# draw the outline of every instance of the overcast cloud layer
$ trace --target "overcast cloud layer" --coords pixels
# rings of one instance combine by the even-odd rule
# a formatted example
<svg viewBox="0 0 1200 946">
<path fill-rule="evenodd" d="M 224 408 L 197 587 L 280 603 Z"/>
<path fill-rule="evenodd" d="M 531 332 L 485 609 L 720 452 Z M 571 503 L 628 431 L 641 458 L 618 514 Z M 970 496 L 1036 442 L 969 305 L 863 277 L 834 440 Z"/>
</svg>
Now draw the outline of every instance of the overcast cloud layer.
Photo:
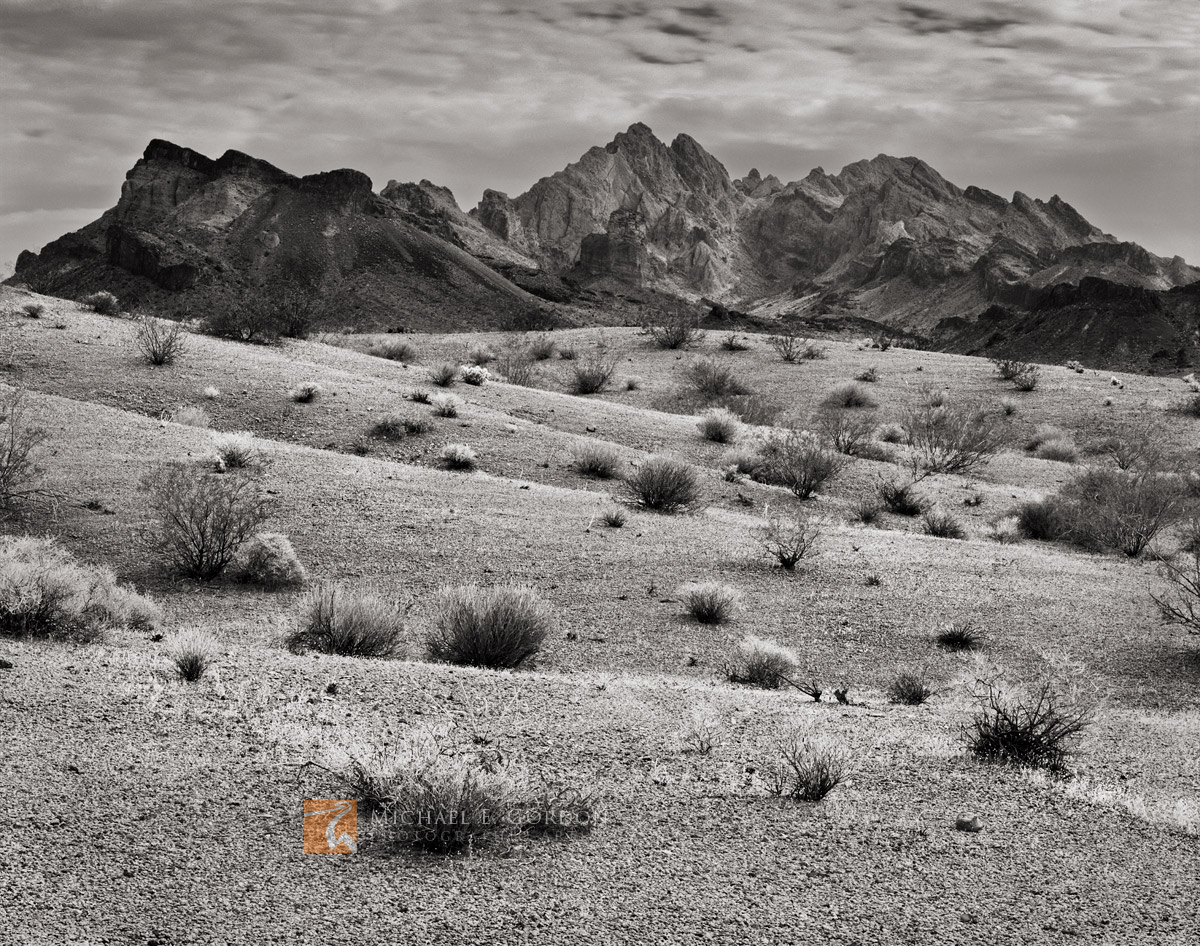
<svg viewBox="0 0 1200 946">
<path fill-rule="evenodd" d="M 678 6 L 628 0 L 514 0 L 467 4 L 451 0 L 63 0 L 0 0 L 0 267 L 115 204 L 121 181 L 151 138 L 163 137 L 213 156 L 234 147 L 301 175 L 343 166 L 365 170 L 376 183 L 425 178 L 452 188 L 464 208 L 474 205 L 485 186 L 516 193 L 640 120 L 666 141 L 685 130 L 740 176 L 752 166 L 790 181 L 819 164 L 829 170 L 878 153 L 920 156 L 958 185 L 976 184 L 1009 196 L 1016 188 L 1045 200 L 1056 192 L 1103 229 L 1162 254 L 1200 260 L 1200 4 L 1193 0 L 1041 0 L 1034 2 L 759 0 L 681 0 Z"/>
</svg>

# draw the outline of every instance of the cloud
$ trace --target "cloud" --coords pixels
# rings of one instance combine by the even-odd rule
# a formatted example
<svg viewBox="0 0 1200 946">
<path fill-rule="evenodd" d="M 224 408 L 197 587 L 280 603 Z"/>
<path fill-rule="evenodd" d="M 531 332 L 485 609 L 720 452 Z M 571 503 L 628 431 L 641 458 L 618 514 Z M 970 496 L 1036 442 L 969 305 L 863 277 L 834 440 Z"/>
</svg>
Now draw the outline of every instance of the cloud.
<svg viewBox="0 0 1200 946">
<path fill-rule="evenodd" d="M 301 175 L 334 167 L 359 167 L 376 181 L 429 179 L 451 187 L 464 205 L 472 205 L 486 186 L 516 194 L 636 121 L 646 121 L 665 140 L 685 130 L 741 176 L 750 165 L 795 180 L 817 162 L 831 169 L 878 152 L 919 155 L 959 185 L 974 183 L 998 192 L 1059 193 L 1097 224 L 1158 251 L 1200 258 L 1197 110 L 1196 74 L 1200 73 L 1200 5 L 1158 0 L 971 0 L 843 0 L 711 0 L 671 6 L 631 0 L 490 0 L 468 5 L 435 0 L 274 0 L 258 3 L 241 0 L 112 0 L 91 4 L 0 0 L 0 83 L 0 213 L 112 206 L 125 174 L 151 137 L 163 137 L 214 155 L 235 147 Z M 1140 219 L 1130 209 L 1129 192 L 1156 211 Z M 0 235 L 0 260 L 17 254 L 10 244 Z"/>
</svg>

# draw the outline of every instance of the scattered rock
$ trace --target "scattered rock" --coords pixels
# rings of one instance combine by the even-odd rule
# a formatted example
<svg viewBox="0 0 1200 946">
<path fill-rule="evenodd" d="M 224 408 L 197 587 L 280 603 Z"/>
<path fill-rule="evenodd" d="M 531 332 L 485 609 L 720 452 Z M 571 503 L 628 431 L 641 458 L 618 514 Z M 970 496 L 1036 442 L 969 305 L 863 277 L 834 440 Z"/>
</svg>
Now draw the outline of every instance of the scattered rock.
<svg viewBox="0 0 1200 946">
<path fill-rule="evenodd" d="M 983 826 L 978 816 L 971 814 L 959 816 L 956 821 L 956 830 L 971 833 L 977 833 L 983 830 Z"/>
</svg>

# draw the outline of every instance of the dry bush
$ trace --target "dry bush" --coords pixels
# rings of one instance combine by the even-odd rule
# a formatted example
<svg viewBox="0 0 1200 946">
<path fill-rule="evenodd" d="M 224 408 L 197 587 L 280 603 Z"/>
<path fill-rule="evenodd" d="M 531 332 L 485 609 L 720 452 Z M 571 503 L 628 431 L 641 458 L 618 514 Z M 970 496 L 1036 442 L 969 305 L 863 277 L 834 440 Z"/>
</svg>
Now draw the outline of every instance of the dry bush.
<svg viewBox="0 0 1200 946">
<path fill-rule="evenodd" d="M 846 382 L 834 388 L 822 402 L 824 407 L 838 409 L 872 408 L 876 407 L 877 403 L 868 391 L 858 382 Z"/>
<path fill-rule="evenodd" d="M 865 383 L 877 383 L 879 379 L 878 371 L 875 366 L 869 366 L 856 376 L 856 380 Z"/>
<path fill-rule="evenodd" d="M 866 525 L 874 523 L 882 512 L 883 507 L 881 503 L 872 497 L 864 495 L 859 497 L 851 507 L 851 519 Z"/>
<path fill-rule="evenodd" d="M 465 358 L 466 364 L 477 366 L 484 367 L 496 360 L 497 355 L 490 347 L 485 344 L 475 344 L 468 348 Z"/>
<path fill-rule="evenodd" d="M 206 386 L 201 393 L 206 399 L 213 400 L 217 399 L 220 395 L 220 390 L 214 386 Z"/>
<path fill-rule="evenodd" d="M 108 627 L 123 626 L 147 628 L 157 625 L 162 619 L 161 611 L 153 600 L 117 583 L 111 570 L 81 563 L 49 538 L 7 536 L 0 539 L 0 635 L 9 637 L 87 641 L 97 639 Z"/>
<path fill-rule="evenodd" d="M 769 337 L 768 341 L 772 348 L 784 362 L 793 363 L 799 360 L 804 347 L 807 343 L 807 339 L 799 335 L 794 330 L 786 329 L 778 334 Z"/>
<path fill-rule="evenodd" d="M 995 371 L 998 377 L 1002 380 L 1013 380 L 1033 367 L 1033 366 L 1025 362 L 1013 359 L 1001 358 L 993 358 L 992 362 Z"/>
<path fill-rule="evenodd" d="M 289 538 L 283 533 L 257 533 L 247 540 L 237 554 L 233 563 L 233 570 L 236 580 L 269 588 L 291 587 L 304 584 L 307 579 L 307 572 L 299 560 Z"/>
<path fill-rule="evenodd" d="M 1185 512 L 1187 495 L 1178 477 L 1147 469 L 1126 471 L 1092 468 L 1081 472 L 1059 492 L 1059 509 L 1065 518 L 1067 527 L 1065 538 L 1084 547 L 1118 550 L 1129 557 L 1139 557 L 1160 532 L 1174 524 Z"/>
<path fill-rule="evenodd" d="M 424 434 L 433 429 L 432 422 L 426 418 L 394 413 L 389 413 L 384 416 L 371 427 L 370 435 L 376 438 L 394 440 L 399 440 Z"/>
<path fill-rule="evenodd" d="M 38 319 L 45 313 L 45 305 L 36 303 L 30 303 L 23 305 L 21 311 L 26 317 L 32 319 Z"/>
<path fill-rule="evenodd" d="M 84 306 L 101 315 L 110 316 L 118 315 L 120 311 L 120 305 L 118 299 L 109 291 L 98 291 L 85 296 L 80 301 Z"/>
<path fill-rule="evenodd" d="M 452 387 L 458 378 L 458 367 L 449 362 L 445 362 L 430 369 L 429 376 L 431 382 L 437 386 L 442 387 Z"/>
<path fill-rule="evenodd" d="M 950 393 L 945 389 L 939 389 L 935 390 L 927 385 L 923 385 L 920 390 L 919 402 L 923 407 L 936 408 L 943 407 L 950 403 Z"/>
<path fill-rule="evenodd" d="M 174 410 L 169 417 L 170 421 L 181 425 L 204 429 L 210 428 L 212 423 L 211 416 L 204 408 L 192 405 L 184 405 Z"/>
<path fill-rule="evenodd" d="M 979 407 L 964 405 L 945 405 L 938 407 L 917 407 L 906 412 L 904 426 L 917 461 L 930 473 L 952 473 L 965 474 L 977 471 L 1007 441 L 1007 432 L 1003 426 Z"/>
<path fill-rule="evenodd" d="M 1066 463 L 1075 463 L 1078 459 L 1078 450 L 1075 444 L 1069 440 L 1049 440 L 1039 445 L 1034 452 L 1034 458 Z"/>
<path fill-rule="evenodd" d="M 705 334 L 699 327 L 699 319 L 695 314 L 682 312 L 665 315 L 656 321 L 648 323 L 646 327 L 649 334 L 659 348 L 670 350 L 686 349 L 700 342 Z"/>
<path fill-rule="evenodd" d="M 431 396 L 427 401 L 433 408 L 434 415 L 448 418 L 458 418 L 462 402 L 455 394 L 443 392 Z"/>
<path fill-rule="evenodd" d="M 1029 365 L 1012 379 L 1015 388 L 1020 391 L 1025 392 L 1030 392 L 1036 389 L 1040 380 L 1040 369 L 1035 365 Z"/>
<path fill-rule="evenodd" d="M 700 417 L 697 427 L 702 437 L 706 440 L 723 444 L 735 442 L 741 429 L 741 421 L 738 415 L 725 408 L 719 407 L 707 409 Z"/>
<path fill-rule="evenodd" d="M 752 349 L 752 347 L 747 339 L 740 337 L 735 333 L 730 333 L 722 339 L 720 345 L 723 350 L 734 352 L 740 352 Z"/>
<path fill-rule="evenodd" d="M 736 589 L 720 582 L 709 580 L 683 585 L 677 592 L 683 604 L 686 613 L 699 623 L 712 625 L 728 623 L 740 607 L 741 595 Z"/>
<path fill-rule="evenodd" d="M 1000 544 L 1017 544 L 1023 537 L 1019 516 L 1010 515 L 997 519 L 988 526 L 987 536 Z"/>
<path fill-rule="evenodd" d="M 879 427 L 877 434 L 879 441 L 892 444 L 903 444 L 907 442 L 907 433 L 902 425 L 895 423 L 886 423 Z"/>
<path fill-rule="evenodd" d="M 439 454 L 439 459 L 444 466 L 452 470 L 469 470 L 474 468 L 477 461 L 477 456 L 474 450 L 468 445 L 460 443 L 452 443 L 443 447 Z"/>
<path fill-rule="evenodd" d="M 840 453 L 851 456 L 859 456 L 868 451 L 873 444 L 872 438 L 876 428 L 877 418 L 875 411 L 863 412 L 855 412 L 827 409 L 820 412 L 817 419 L 821 437 L 830 447 Z"/>
<path fill-rule="evenodd" d="M 268 497 L 261 496 L 254 480 L 240 473 L 220 475 L 206 473 L 184 463 L 170 462 L 157 467 L 143 478 L 142 487 L 148 494 L 149 506 L 158 523 L 146 533 L 152 545 L 166 556 L 177 571 L 193 580 L 206 581 L 216 578 L 228 566 L 243 544 L 269 517 L 276 503 Z"/>
<path fill-rule="evenodd" d="M 1008 397 L 1000 398 L 999 405 L 1000 409 L 1005 416 L 1012 416 L 1018 412 L 1018 405 L 1016 401 Z"/>
<path fill-rule="evenodd" d="M 625 477 L 624 486 L 628 500 L 634 504 L 650 510 L 670 514 L 690 510 L 698 504 L 700 495 L 699 484 L 694 469 L 686 462 L 664 457 L 651 457 Z"/>
<path fill-rule="evenodd" d="M 722 667 L 722 673 L 729 682 L 765 689 L 778 689 L 785 683 L 789 683 L 800 662 L 794 652 L 773 642 L 748 634 L 739 644 L 735 652 Z"/>
<path fill-rule="evenodd" d="M 544 361 L 548 360 L 553 356 L 556 343 L 549 335 L 540 335 L 530 341 L 527 351 L 530 358 L 535 361 Z"/>
<path fill-rule="evenodd" d="M 692 362 L 686 369 L 685 375 L 689 383 L 696 393 L 707 399 L 750 394 L 750 390 L 735 374 L 732 367 L 712 358 L 703 358 Z"/>
<path fill-rule="evenodd" d="M 722 742 L 726 733 L 726 727 L 718 714 L 708 707 L 693 709 L 689 722 L 680 730 L 678 735 L 680 746 L 684 752 L 707 755 Z"/>
<path fill-rule="evenodd" d="M 910 479 L 902 481 L 880 481 L 878 488 L 878 496 L 890 513 L 908 517 L 914 517 L 923 513 L 928 506 L 928 501 L 916 492 L 917 480 Z"/>
<path fill-rule="evenodd" d="M 1166 561 L 1159 563 L 1160 575 L 1166 579 L 1170 587 L 1164 595 L 1151 595 L 1165 623 L 1180 625 L 1192 634 L 1200 634 L 1200 543 L 1193 543 L 1183 564 Z"/>
<path fill-rule="evenodd" d="M 935 636 L 935 642 L 942 648 L 953 651 L 969 651 L 981 649 L 985 642 L 984 635 L 975 622 L 969 619 L 945 624 Z"/>
<path fill-rule="evenodd" d="M 1047 442 L 1060 441 L 1071 442 L 1073 438 L 1069 432 L 1059 427 L 1048 424 L 1040 424 L 1035 429 L 1034 433 L 1025 441 L 1025 452 L 1034 453 Z"/>
<path fill-rule="evenodd" d="M 602 511 L 599 517 L 601 522 L 611 528 L 620 528 L 624 526 L 628 520 L 628 515 L 625 510 L 618 506 L 611 506 Z"/>
<path fill-rule="evenodd" d="M 766 461 L 758 450 L 750 446 L 738 446 L 725 451 L 720 458 L 721 465 L 737 474 L 756 478 L 764 468 Z"/>
<path fill-rule="evenodd" d="M 326 654 L 366 658 L 390 658 L 399 656 L 403 649 L 404 615 L 396 605 L 377 596 L 329 584 L 321 584 L 309 591 L 300 604 L 297 624 L 287 638 L 288 647 L 295 652 L 314 651 Z"/>
<path fill-rule="evenodd" d="M 980 681 L 977 695 L 978 709 L 965 728 L 966 741 L 971 752 L 981 758 L 1023 767 L 1048 769 L 1055 772 L 1064 771 L 1082 735 L 1093 719 L 1089 708 L 1056 694 L 1051 681 L 1043 681 L 1030 687 L 1007 688 L 996 680 Z"/>
<path fill-rule="evenodd" d="M 602 392 L 609 387 L 616 367 L 616 360 L 606 354 L 601 348 L 582 360 L 573 361 L 571 367 L 570 389 L 572 393 L 584 396 Z"/>
<path fill-rule="evenodd" d="M 415 348 L 409 341 L 400 339 L 384 339 L 371 344 L 367 351 L 368 355 L 405 364 L 411 363 L 417 360 Z"/>
<path fill-rule="evenodd" d="M 177 322 L 158 319 L 147 314 L 137 317 L 133 331 L 133 342 L 147 362 L 154 365 L 171 365 L 186 350 L 186 339 L 181 325 Z"/>
<path fill-rule="evenodd" d="M 260 463 L 252 434 L 241 431 L 221 434 L 216 439 L 214 446 L 217 456 L 217 469 L 223 470 L 252 468 Z"/>
<path fill-rule="evenodd" d="M 8 510 L 22 500 L 41 493 L 40 483 L 44 471 L 37 463 L 37 456 L 48 435 L 44 429 L 27 422 L 26 393 L 20 389 L 9 389 L 0 399 L 0 510 Z"/>
<path fill-rule="evenodd" d="M 468 364 L 460 367 L 459 371 L 459 375 L 463 383 L 473 386 L 481 386 L 487 382 L 491 377 L 489 370 L 485 367 L 481 365 L 474 365 Z"/>
<path fill-rule="evenodd" d="M 552 626 L 552 615 L 549 606 L 541 600 L 533 589 L 526 586 L 503 586 L 484 589 L 473 584 L 442 591 L 437 605 L 433 628 L 426 640 L 428 655 L 434 661 L 496 669 L 515 669 L 533 658 L 541 648 Z"/>
<path fill-rule="evenodd" d="M 173 633 L 165 645 L 165 652 L 173 667 L 178 678 L 186 682 L 198 682 L 206 673 L 209 667 L 219 656 L 219 644 L 215 637 L 207 632 L 194 627 Z"/>
<path fill-rule="evenodd" d="M 529 352 L 508 347 L 504 350 L 497 361 L 496 368 L 500 376 L 506 383 L 521 386 L 529 387 L 534 386 L 539 379 L 539 373 L 535 361 Z"/>
<path fill-rule="evenodd" d="M 320 384 L 313 382 L 304 382 L 295 386 L 289 390 L 288 395 L 293 402 L 300 403 L 310 403 L 316 400 L 322 394 L 323 389 Z"/>
<path fill-rule="evenodd" d="M 960 521 L 950 513 L 938 507 L 934 507 L 923 514 L 922 521 L 922 529 L 924 533 L 934 537 L 960 540 L 966 538 L 966 533 Z"/>
<path fill-rule="evenodd" d="M 892 680 L 887 689 L 889 702 L 905 705 L 923 705 L 939 692 L 930 687 L 923 672 L 903 671 Z"/>
<path fill-rule="evenodd" d="M 765 464 L 759 475 L 765 482 L 786 487 L 798 498 L 806 499 L 812 496 L 818 488 L 835 475 L 843 466 L 843 460 L 835 453 L 823 446 L 815 435 L 805 431 L 788 430 L 781 432 L 773 432 L 764 443 L 761 451 Z"/>
<path fill-rule="evenodd" d="M 612 445 L 600 442 L 588 441 L 575 446 L 572 452 L 571 467 L 581 475 L 598 479 L 610 479 L 616 477 L 622 465 L 620 454 Z"/>
<path fill-rule="evenodd" d="M 772 794 L 807 802 L 816 802 L 827 796 L 844 778 L 849 770 L 850 757 L 845 749 L 824 738 L 807 735 L 800 730 L 792 730 L 779 741 L 777 760 L 766 770 Z"/>
<path fill-rule="evenodd" d="M 789 516 L 770 515 L 758 531 L 760 539 L 766 550 L 785 570 L 793 571 L 798 563 L 807 556 L 814 554 L 822 535 L 821 521 L 811 516 L 794 514 Z"/>
</svg>

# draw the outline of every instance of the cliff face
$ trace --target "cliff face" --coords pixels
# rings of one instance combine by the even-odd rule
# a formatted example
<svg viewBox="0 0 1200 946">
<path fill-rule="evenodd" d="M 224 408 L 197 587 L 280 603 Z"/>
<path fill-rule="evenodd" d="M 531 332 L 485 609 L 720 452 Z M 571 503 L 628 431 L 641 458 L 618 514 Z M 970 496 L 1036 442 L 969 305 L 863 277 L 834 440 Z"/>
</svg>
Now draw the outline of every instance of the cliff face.
<svg viewBox="0 0 1200 946">
<path fill-rule="evenodd" d="M 126 305 L 148 304 L 167 311 L 185 311 L 198 299 L 219 290 L 243 293 L 298 282 L 315 294 L 337 291 L 346 322 L 363 326 L 454 327 L 457 322 L 502 325 L 507 318 L 520 318 L 540 307 L 536 300 L 478 261 L 455 236 L 454 225 L 471 222 L 463 213 L 449 214 L 454 197 L 428 184 L 428 202 L 411 199 L 407 208 L 374 192 L 368 176 L 347 168 L 299 178 L 242 153 L 230 150 L 216 160 L 168 142 L 155 140 L 127 175 L 117 205 L 94 223 L 20 259 L 16 276 L 63 295 L 79 295 L 96 288 L 113 288 Z M 425 225 L 441 211 L 445 240 Z"/>
</svg>

